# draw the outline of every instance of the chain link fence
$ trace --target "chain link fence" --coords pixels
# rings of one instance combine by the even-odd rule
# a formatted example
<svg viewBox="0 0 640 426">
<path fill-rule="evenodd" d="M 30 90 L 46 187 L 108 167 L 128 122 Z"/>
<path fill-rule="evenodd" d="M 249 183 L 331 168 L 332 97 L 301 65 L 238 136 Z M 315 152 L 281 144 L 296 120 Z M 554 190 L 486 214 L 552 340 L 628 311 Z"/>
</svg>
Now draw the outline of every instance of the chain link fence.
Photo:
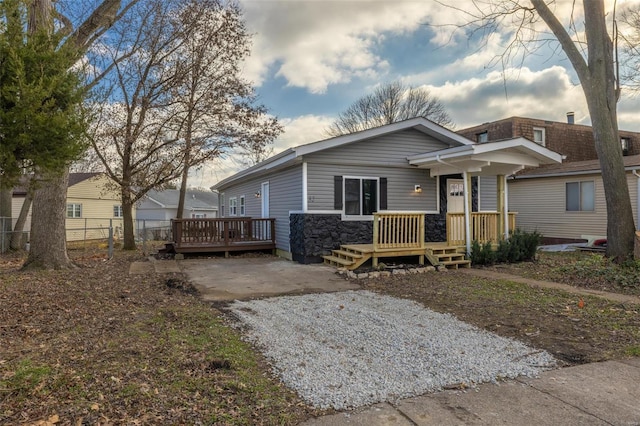
<svg viewBox="0 0 640 426">
<path fill-rule="evenodd" d="M 88 219 L 73 219 L 67 220 L 66 227 L 67 247 L 72 250 L 86 250 L 90 249 L 107 250 L 110 258 L 113 254 L 113 250 L 120 246 L 124 234 L 122 218 L 110 218 L 104 219 L 96 218 Z M 137 243 L 145 254 L 151 253 L 163 247 L 168 242 L 172 240 L 170 220 L 134 220 L 134 236 Z M 29 250 L 29 243 L 30 235 L 29 231 L 14 232 L 15 219 L 7 217 L 0 217 L 0 253 L 5 253 L 11 250 Z"/>
</svg>

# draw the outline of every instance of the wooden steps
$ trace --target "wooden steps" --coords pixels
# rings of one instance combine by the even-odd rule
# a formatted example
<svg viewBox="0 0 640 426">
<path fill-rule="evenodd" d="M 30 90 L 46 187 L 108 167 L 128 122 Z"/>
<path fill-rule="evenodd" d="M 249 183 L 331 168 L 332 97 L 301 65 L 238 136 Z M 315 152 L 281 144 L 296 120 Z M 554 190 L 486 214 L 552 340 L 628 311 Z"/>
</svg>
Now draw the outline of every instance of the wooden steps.
<svg viewBox="0 0 640 426">
<path fill-rule="evenodd" d="M 468 268 L 472 265 L 466 257 L 464 246 L 449 246 L 434 243 L 434 245 L 428 246 L 424 251 L 408 250 L 389 250 L 391 249 L 380 250 L 376 253 L 373 252 L 373 245 L 341 245 L 340 249 L 332 250 L 332 254 L 323 256 L 324 263 L 339 268 L 344 268 L 350 270 L 355 270 L 371 258 L 375 256 L 382 258 L 386 255 L 391 257 L 400 256 L 424 255 L 433 266 L 443 266 L 449 269 Z"/>
<path fill-rule="evenodd" d="M 372 257 L 372 253 L 357 248 L 357 247 L 345 245 L 341 245 L 341 248 L 337 250 L 332 250 L 332 254 L 330 255 L 323 256 L 324 262 L 326 264 L 340 268 L 345 268 L 349 270 L 355 270 Z"/>
<path fill-rule="evenodd" d="M 434 266 L 444 266 L 448 269 L 470 268 L 471 264 L 470 260 L 466 259 L 465 248 L 461 246 L 444 246 L 442 247 L 438 247 L 428 248 L 426 256 Z"/>
</svg>

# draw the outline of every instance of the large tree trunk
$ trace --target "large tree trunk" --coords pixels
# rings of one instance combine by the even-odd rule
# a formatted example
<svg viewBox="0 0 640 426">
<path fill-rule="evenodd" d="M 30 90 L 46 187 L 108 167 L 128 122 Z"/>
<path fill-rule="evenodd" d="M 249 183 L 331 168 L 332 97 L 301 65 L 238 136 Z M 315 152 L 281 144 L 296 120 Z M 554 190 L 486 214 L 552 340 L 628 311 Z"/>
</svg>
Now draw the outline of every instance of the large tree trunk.
<svg viewBox="0 0 640 426">
<path fill-rule="evenodd" d="M 7 188 L 3 189 L 0 185 L 0 253 L 4 253 L 8 250 L 12 226 L 12 192 L 11 188 Z"/>
<path fill-rule="evenodd" d="M 32 203 L 33 197 L 32 191 L 28 188 L 25 198 L 21 207 L 20 213 L 18 217 L 11 236 L 10 246 L 11 250 L 20 250 L 24 249 L 26 242 L 24 238 L 24 226 L 26 222 Z"/>
<path fill-rule="evenodd" d="M 61 175 L 47 176 L 38 186 L 34 193 L 32 216 L 30 248 L 29 256 L 22 267 L 28 269 L 64 269 L 76 267 L 67 256 L 66 243 L 66 199 L 69 173 L 67 169 Z"/>
<path fill-rule="evenodd" d="M 135 250 L 136 248 L 134 231 L 133 220 L 133 203 L 130 195 L 127 189 L 126 190 L 124 185 L 121 193 L 122 199 L 123 221 L 123 250 Z"/>
<path fill-rule="evenodd" d="M 585 81 L 581 81 L 592 121 L 592 128 L 601 169 L 607 209 L 607 255 L 617 261 L 622 261 L 633 255 L 635 228 L 617 123 L 617 103 L 618 97 L 613 60 L 613 44 L 607 32 L 603 2 L 584 1 L 585 24 L 588 47 L 588 60 L 589 78 Z"/>
<path fill-rule="evenodd" d="M 577 73 L 585 95 L 591 119 L 596 151 L 598 155 L 601 170 L 607 210 L 607 255 L 616 261 L 623 261 L 633 255 L 634 237 L 635 228 L 617 124 L 617 101 L 618 97 L 613 57 L 613 44 L 608 34 L 605 17 L 603 0 L 583 0 L 585 17 L 585 30 L 587 42 L 587 63 L 584 59 L 582 50 L 578 49 L 566 30 L 549 8 L 544 0 L 531 0 L 539 15 L 554 33 Z"/>
</svg>

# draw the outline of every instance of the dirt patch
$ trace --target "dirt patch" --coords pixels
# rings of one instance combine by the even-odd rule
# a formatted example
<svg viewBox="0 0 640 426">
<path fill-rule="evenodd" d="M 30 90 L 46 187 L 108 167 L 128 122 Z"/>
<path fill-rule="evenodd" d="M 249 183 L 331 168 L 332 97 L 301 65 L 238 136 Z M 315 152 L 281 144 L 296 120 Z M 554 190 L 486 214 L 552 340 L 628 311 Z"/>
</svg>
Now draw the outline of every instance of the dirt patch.
<svg viewBox="0 0 640 426">
<path fill-rule="evenodd" d="M 513 282 L 476 277 L 461 272 L 449 271 L 445 272 L 433 272 L 417 275 L 392 276 L 383 280 L 365 280 L 360 283 L 364 288 L 391 295 L 415 300 L 436 311 L 450 313 L 462 320 L 503 336 L 514 338 L 550 352 L 567 365 L 572 365 L 625 357 L 640 354 L 640 317 L 637 305 L 625 305 L 611 302 L 595 297 L 582 297 L 556 290 L 535 288 Z"/>
<path fill-rule="evenodd" d="M 59 425 L 92 424 L 296 424 L 316 412 L 307 407 L 297 396 L 271 377 L 267 363 L 251 346 L 243 342 L 238 331 L 227 326 L 226 317 L 194 295 L 195 289 L 180 273 L 129 275 L 129 265 L 133 262 L 146 262 L 142 254 L 117 252 L 114 259 L 107 260 L 105 252 L 73 251 L 69 252 L 81 267 L 70 271 L 23 272 L 19 270 L 23 260 L 21 256 L 0 256 L 0 424 L 33 424 L 45 420 Z"/>
</svg>

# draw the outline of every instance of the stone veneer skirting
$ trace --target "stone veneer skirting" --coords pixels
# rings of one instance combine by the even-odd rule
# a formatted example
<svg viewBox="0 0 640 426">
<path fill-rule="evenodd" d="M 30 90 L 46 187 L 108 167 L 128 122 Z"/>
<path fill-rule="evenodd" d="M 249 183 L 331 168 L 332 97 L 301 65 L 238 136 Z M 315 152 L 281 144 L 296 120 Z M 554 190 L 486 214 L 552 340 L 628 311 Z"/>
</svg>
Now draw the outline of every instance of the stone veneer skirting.
<svg viewBox="0 0 640 426">
<path fill-rule="evenodd" d="M 296 213 L 290 215 L 290 244 L 292 259 L 301 263 L 321 263 L 323 255 L 331 254 L 331 250 L 338 249 L 341 244 L 371 244 L 373 239 L 373 221 L 343 221 L 340 214 L 310 214 Z M 425 216 L 425 240 L 429 242 L 440 241 L 446 241 L 446 219 L 444 215 L 434 215 Z"/>
</svg>

